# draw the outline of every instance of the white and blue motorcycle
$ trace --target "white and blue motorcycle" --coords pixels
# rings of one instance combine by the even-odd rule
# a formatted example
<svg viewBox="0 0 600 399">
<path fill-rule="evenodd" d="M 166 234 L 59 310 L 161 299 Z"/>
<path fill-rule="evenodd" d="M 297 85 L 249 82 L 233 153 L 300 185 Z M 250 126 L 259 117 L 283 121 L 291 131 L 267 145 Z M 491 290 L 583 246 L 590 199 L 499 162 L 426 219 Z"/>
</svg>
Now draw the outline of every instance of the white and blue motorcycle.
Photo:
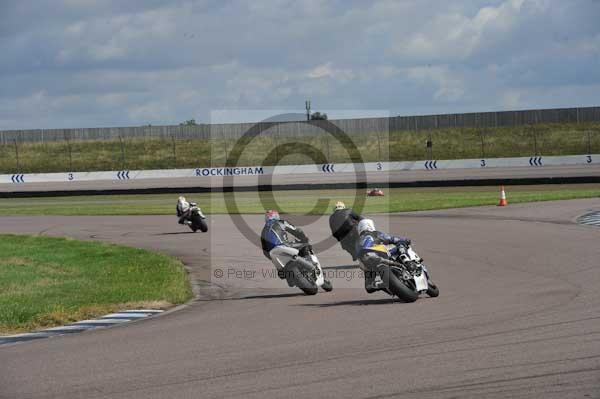
<svg viewBox="0 0 600 399">
<path fill-rule="evenodd" d="M 439 289 L 436 284 L 432 281 L 429 273 L 426 267 L 423 263 L 423 259 L 414 251 L 410 245 L 386 245 L 380 244 L 380 249 L 388 252 L 389 258 L 382 261 L 377 267 L 376 285 L 383 291 L 393 296 L 396 296 L 404 302 L 415 302 L 421 294 L 426 294 L 431 297 L 435 297 L 439 296 Z M 366 271 L 367 268 L 361 263 L 361 268 Z"/>
<path fill-rule="evenodd" d="M 333 289 L 331 282 L 326 279 L 322 268 L 318 259 L 309 243 L 302 242 L 298 242 L 289 246 L 277 246 L 270 251 L 271 260 L 277 269 L 279 276 L 288 281 L 289 287 L 297 287 L 303 291 L 306 295 L 313 295 L 317 294 L 319 287 L 328 292 Z"/>
</svg>

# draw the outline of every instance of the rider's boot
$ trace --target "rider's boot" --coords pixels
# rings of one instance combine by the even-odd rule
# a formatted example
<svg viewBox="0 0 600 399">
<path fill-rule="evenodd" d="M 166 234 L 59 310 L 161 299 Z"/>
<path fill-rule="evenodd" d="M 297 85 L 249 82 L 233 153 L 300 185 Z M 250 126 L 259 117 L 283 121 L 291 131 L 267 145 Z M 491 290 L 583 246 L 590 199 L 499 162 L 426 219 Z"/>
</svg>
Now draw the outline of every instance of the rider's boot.
<svg viewBox="0 0 600 399">
<path fill-rule="evenodd" d="M 372 271 L 369 271 L 365 272 L 365 289 L 368 294 L 378 291 L 380 289 L 377 283 L 376 278 L 376 272 Z"/>
<path fill-rule="evenodd" d="M 178 223 L 184 225 L 191 225 L 191 220 L 187 219 L 187 217 L 185 216 L 183 216 L 179 218 Z"/>
</svg>

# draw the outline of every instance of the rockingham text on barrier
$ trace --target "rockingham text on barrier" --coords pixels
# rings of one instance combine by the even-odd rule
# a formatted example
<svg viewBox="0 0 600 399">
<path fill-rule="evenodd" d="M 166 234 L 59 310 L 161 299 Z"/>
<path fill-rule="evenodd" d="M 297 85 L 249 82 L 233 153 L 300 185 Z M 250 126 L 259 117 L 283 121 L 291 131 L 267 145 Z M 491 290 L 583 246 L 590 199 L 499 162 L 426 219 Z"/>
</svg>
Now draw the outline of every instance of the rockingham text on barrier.
<svg viewBox="0 0 600 399">
<path fill-rule="evenodd" d="M 255 175 L 261 175 L 265 173 L 263 167 L 233 167 L 229 168 L 196 168 L 196 176 L 222 176 Z"/>
</svg>

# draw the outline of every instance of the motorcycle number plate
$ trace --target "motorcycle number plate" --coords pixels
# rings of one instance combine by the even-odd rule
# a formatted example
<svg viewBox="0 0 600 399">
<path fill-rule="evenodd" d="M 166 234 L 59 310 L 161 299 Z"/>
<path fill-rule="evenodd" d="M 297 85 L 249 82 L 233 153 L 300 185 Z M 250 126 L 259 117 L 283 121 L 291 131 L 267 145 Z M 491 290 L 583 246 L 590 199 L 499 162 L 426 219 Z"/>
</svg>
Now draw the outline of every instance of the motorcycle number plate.
<svg viewBox="0 0 600 399">
<path fill-rule="evenodd" d="M 421 275 L 417 277 L 414 277 L 414 278 L 416 285 L 416 290 L 419 291 L 427 290 L 428 289 L 428 285 L 427 280 L 424 273 L 421 273 Z"/>
</svg>

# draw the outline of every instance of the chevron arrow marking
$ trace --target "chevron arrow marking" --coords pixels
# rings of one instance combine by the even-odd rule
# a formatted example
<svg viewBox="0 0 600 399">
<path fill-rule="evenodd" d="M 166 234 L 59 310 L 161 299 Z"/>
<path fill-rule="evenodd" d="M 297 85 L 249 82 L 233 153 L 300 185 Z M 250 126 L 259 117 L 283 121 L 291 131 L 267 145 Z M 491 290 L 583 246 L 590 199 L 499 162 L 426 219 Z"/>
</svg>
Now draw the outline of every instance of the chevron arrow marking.
<svg viewBox="0 0 600 399">
<path fill-rule="evenodd" d="M 336 165 L 332 164 L 323 164 L 321 168 L 321 170 L 325 173 L 335 173 L 334 166 Z"/>
</svg>

